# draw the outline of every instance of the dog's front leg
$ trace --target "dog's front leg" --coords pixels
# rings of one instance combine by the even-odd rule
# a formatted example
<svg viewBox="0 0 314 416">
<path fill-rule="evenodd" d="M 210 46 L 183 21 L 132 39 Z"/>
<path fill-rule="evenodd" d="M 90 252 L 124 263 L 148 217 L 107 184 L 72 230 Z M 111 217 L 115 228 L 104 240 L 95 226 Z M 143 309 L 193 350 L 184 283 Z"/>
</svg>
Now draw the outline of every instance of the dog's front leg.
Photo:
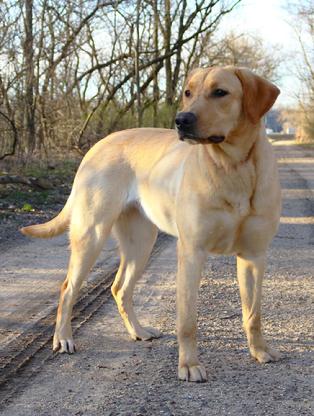
<svg viewBox="0 0 314 416">
<path fill-rule="evenodd" d="M 179 358 L 178 375 L 179 379 L 187 381 L 202 382 L 206 381 L 206 371 L 203 365 L 199 361 L 197 351 L 197 343 L 196 339 L 197 325 L 197 304 L 198 290 L 203 266 L 206 259 L 206 255 L 203 251 L 191 249 L 183 246 L 179 240 L 178 245 L 178 263 L 177 286 L 177 331 L 179 347 Z"/>
<path fill-rule="evenodd" d="M 262 334 L 261 327 L 261 303 L 262 283 L 267 255 L 263 254 L 258 256 L 237 256 L 237 270 L 242 306 L 243 324 L 247 337 L 251 355 L 261 363 L 279 360 L 280 354 L 275 350 L 268 346 Z"/>
</svg>

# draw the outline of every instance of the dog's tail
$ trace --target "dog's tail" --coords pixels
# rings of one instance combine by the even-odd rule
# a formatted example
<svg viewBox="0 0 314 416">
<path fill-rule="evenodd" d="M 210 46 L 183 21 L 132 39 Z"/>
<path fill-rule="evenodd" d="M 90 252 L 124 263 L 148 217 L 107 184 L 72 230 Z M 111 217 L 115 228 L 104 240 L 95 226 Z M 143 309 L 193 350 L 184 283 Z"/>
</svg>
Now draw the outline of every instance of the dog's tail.
<svg viewBox="0 0 314 416">
<path fill-rule="evenodd" d="M 65 205 L 59 214 L 54 218 L 46 223 L 24 227 L 20 229 L 21 233 L 28 236 L 39 238 L 49 238 L 57 236 L 65 232 L 69 225 L 70 221 L 70 217 L 71 209 L 70 204 L 70 196 Z"/>
</svg>

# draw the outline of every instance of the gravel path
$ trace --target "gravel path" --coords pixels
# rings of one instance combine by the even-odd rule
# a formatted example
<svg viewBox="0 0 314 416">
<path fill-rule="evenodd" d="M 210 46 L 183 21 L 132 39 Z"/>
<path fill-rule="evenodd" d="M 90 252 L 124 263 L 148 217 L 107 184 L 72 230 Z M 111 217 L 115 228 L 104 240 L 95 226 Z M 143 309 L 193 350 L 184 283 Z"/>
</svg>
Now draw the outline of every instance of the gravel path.
<svg viewBox="0 0 314 416">
<path fill-rule="evenodd" d="M 8 250 L 3 251 L 0 255 L 0 262 L 1 266 L 0 277 L 1 288 L 0 297 L 0 322 L 1 326 L 0 333 L 0 352 L 16 336 L 22 333 L 25 328 L 34 324 L 57 306 L 59 295 L 60 286 L 65 278 L 69 255 L 67 235 L 63 235 L 51 240 L 43 240 L 31 239 L 22 237 L 21 242 Z M 118 256 L 115 243 L 111 238 L 103 250 L 93 271 L 87 281 L 91 282 L 102 274 L 111 269 L 113 264 L 118 262 Z"/>
<path fill-rule="evenodd" d="M 250 416 L 270 415 L 289 416 L 313 415 L 314 379 L 313 308 L 314 182 L 314 149 L 309 150 L 279 142 L 275 149 L 278 155 L 284 198 L 284 208 L 279 232 L 269 252 L 269 263 L 264 284 L 263 308 L 265 335 L 285 356 L 279 363 L 261 365 L 250 359 L 241 325 L 240 301 L 235 273 L 235 258 L 210 256 L 202 281 L 199 304 L 199 344 L 202 362 L 206 365 L 209 377 L 208 383 L 202 384 L 184 383 L 177 380 L 177 347 L 175 335 L 175 279 L 176 259 L 175 240 L 169 239 L 147 269 L 137 288 L 135 302 L 137 311 L 142 323 L 158 327 L 165 336 L 151 342 L 132 342 L 128 337 L 112 300 L 101 307 L 91 320 L 77 331 L 78 353 L 72 356 L 58 355 L 48 361 L 31 379 L 27 379 L 27 372 L 22 376 L 23 386 L 0 412 L 2 416 L 67 415 L 217 415 Z M 33 270 L 39 269 L 37 256 L 42 242 L 36 241 L 31 248 L 34 255 L 31 266 Z M 57 248 L 58 240 L 51 240 L 48 245 L 64 256 L 64 246 Z M 50 268 L 60 269 L 59 255 L 51 259 Z M 31 260 L 22 256 L 25 244 L 19 255 L 25 268 Z"/>
</svg>

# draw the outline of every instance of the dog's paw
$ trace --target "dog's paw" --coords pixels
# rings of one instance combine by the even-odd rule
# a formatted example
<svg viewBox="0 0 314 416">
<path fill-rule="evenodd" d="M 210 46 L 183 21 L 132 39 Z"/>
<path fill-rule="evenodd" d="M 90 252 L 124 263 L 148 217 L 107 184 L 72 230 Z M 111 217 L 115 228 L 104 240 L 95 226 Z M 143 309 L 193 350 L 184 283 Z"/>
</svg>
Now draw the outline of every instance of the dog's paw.
<svg viewBox="0 0 314 416">
<path fill-rule="evenodd" d="M 161 332 L 151 327 L 141 327 L 135 331 L 135 330 L 130 333 L 132 339 L 136 341 L 137 340 L 150 340 L 152 339 L 161 337 Z"/>
<path fill-rule="evenodd" d="M 73 338 L 61 339 L 55 334 L 54 336 L 53 343 L 53 351 L 55 352 L 72 354 L 75 352 L 76 352 L 75 344 L 74 343 Z"/>
<path fill-rule="evenodd" d="M 185 381 L 202 383 L 207 381 L 207 376 L 205 368 L 203 365 L 199 364 L 200 365 L 190 366 L 185 365 L 183 366 L 179 366 L 178 373 L 178 378 L 181 380 Z"/>
<path fill-rule="evenodd" d="M 253 358 L 255 358 L 258 362 L 263 364 L 265 363 L 274 362 L 278 361 L 281 357 L 281 354 L 276 350 L 272 348 L 268 347 L 265 348 L 267 349 L 255 348 L 257 349 L 251 348 L 250 352 Z"/>
<path fill-rule="evenodd" d="M 154 328 L 150 327 L 144 327 L 143 329 L 150 335 L 150 339 L 153 338 L 160 338 L 162 335 L 162 333 L 158 330 Z"/>
</svg>

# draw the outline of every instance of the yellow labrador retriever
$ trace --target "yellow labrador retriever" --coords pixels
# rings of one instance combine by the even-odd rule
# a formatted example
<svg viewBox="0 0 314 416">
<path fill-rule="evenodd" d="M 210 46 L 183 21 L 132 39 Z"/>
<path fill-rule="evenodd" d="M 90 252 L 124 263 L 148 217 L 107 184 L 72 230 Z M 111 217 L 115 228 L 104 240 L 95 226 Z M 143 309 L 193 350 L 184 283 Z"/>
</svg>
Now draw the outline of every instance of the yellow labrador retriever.
<svg viewBox="0 0 314 416">
<path fill-rule="evenodd" d="M 179 348 L 178 377 L 182 380 L 200 382 L 206 380 L 206 372 L 198 357 L 196 339 L 197 315 L 197 295 L 203 265 L 209 253 L 233 254 L 237 255 L 237 270 L 243 309 L 243 322 L 251 355 L 261 363 L 277 360 L 280 355 L 266 343 L 261 331 L 261 288 L 266 258 L 266 251 L 277 229 L 281 206 L 280 189 L 276 164 L 271 145 L 266 138 L 262 118 L 274 103 L 280 91 L 276 86 L 246 69 L 231 67 L 215 67 L 193 70 L 186 82 L 183 99 L 183 110 L 176 117 L 177 131 L 157 128 L 139 128 L 114 133 L 97 143 L 85 156 L 77 172 L 69 199 L 58 216 L 47 223 L 22 228 L 23 233 L 30 236 L 47 238 L 61 234 L 69 227 L 71 247 L 71 255 L 67 277 L 62 286 L 53 344 L 55 350 L 71 353 L 75 351 L 71 328 L 72 308 L 83 280 L 94 263 L 111 230 L 119 242 L 121 263 L 111 290 L 131 338 L 145 340 L 160 336 L 157 330 L 141 326 L 133 310 L 132 297 L 135 284 L 141 275 L 155 242 L 158 228 L 178 238 L 177 311 L 177 329 Z"/>
</svg>

